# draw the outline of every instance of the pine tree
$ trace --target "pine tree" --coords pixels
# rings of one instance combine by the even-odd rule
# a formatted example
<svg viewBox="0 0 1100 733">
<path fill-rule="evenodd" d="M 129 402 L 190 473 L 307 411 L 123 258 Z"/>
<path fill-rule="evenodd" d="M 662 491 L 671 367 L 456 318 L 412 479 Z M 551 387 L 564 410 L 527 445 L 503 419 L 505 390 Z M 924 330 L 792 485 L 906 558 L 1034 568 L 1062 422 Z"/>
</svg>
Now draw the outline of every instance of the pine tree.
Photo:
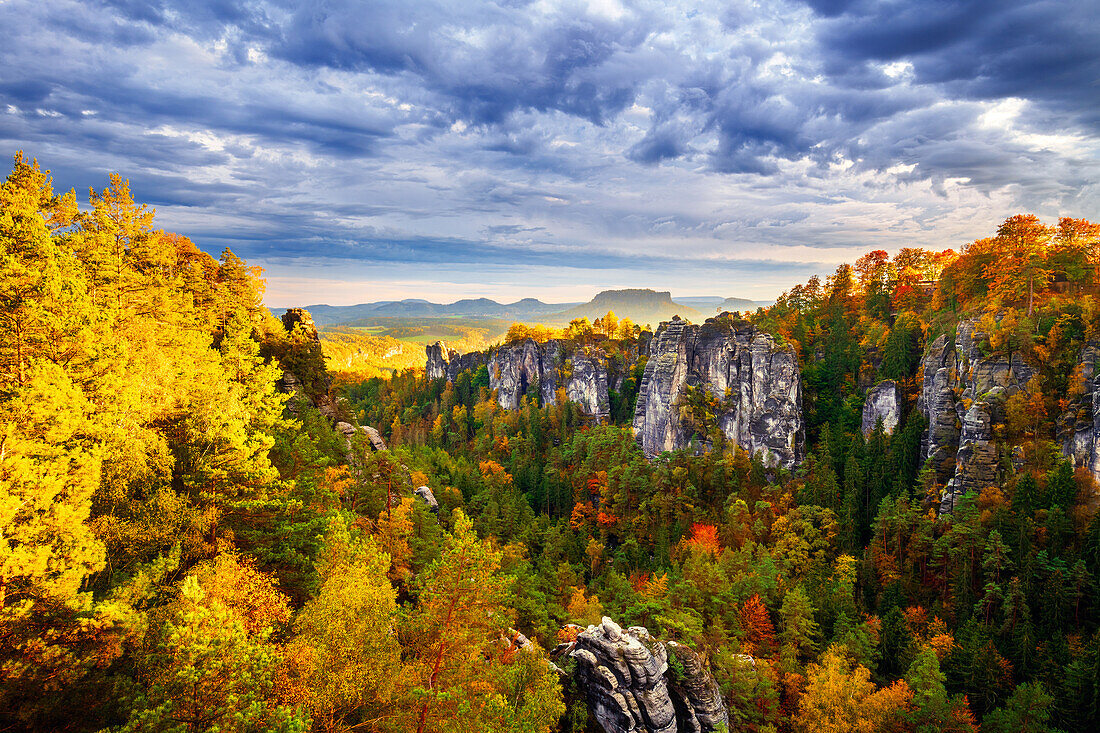
<svg viewBox="0 0 1100 733">
<path fill-rule="evenodd" d="M 808 658 L 816 648 L 819 636 L 819 629 L 814 617 L 814 608 L 801 585 L 797 586 L 785 594 L 779 614 L 782 623 L 779 639 L 787 652 L 797 657 Z"/>
<path fill-rule="evenodd" d="M 983 730 L 993 733 L 1058 733 L 1058 729 L 1051 725 L 1051 705 L 1054 701 L 1039 681 L 1029 683 L 1023 683 L 1018 686 L 1003 708 L 998 709 L 987 715 L 983 722 Z"/>
<path fill-rule="evenodd" d="M 512 675 L 497 643 L 506 634 L 512 614 L 505 605 L 506 591 L 505 581 L 498 573 L 501 555 L 475 536 L 471 523 L 460 510 L 455 512 L 454 532 L 447 537 L 440 559 L 425 572 L 419 603 L 407 636 L 410 661 L 403 673 L 411 693 L 412 709 L 404 722 L 408 730 L 424 731 L 511 730 L 528 725 L 531 730 L 546 730 L 565 709 L 559 697 L 550 692 L 540 693 L 535 700 L 525 699 L 529 704 L 509 708 L 504 695 Z M 541 673 L 552 675 L 547 667 Z M 534 687 L 543 690 L 541 682 Z"/>
</svg>

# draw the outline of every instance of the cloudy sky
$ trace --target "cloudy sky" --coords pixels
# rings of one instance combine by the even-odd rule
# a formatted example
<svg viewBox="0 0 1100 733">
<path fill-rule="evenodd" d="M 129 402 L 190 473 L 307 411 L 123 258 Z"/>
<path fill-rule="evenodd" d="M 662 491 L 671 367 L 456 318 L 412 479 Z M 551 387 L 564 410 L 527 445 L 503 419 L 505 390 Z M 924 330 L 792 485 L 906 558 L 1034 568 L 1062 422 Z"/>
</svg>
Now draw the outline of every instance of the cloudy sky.
<svg viewBox="0 0 1100 733">
<path fill-rule="evenodd" d="M 955 247 L 993 232 L 1000 220 L 1019 212 L 1100 219 L 1100 0 L 930 0 L 652 1 L 400 0 L 236 3 L 228 0 L 0 0 L 0 150 L 24 149 L 52 170 L 58 188 L 102 188 L 110 170 L 130 178 L 137 199 L 155 205 L 160 226 L 185 234 L 214 255 L 227 247 L 268 270 L 268 305 L 345 304 L 398 297 L 581 300 L 606 287 L 651 287 L 683 294 L 766 298 L 872 248 Z"/>
</svg>

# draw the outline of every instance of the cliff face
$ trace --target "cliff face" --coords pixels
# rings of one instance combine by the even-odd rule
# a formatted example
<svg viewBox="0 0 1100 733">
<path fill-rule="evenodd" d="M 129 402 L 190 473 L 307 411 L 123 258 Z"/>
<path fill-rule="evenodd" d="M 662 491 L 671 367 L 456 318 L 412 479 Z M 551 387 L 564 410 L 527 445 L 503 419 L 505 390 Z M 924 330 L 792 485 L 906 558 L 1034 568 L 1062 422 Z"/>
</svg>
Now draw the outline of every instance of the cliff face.
<svg viewBox="0 0 1100 733">
<path fill-rule="evenodd" d="M 644 627 L 621 628 L 606 616 L 599 626 L 591 626 L 579 633 L 575 642 L 560 646 L 553 654 L 557 657 L 567 654 L 576 661 L 574 675 L 587 700 L 592 715 L 606 733 L 674 733 L 678 731 L 705 733 L 729 728 L 729 717 L 717 684 L 699 657 L 689 648 L 671 642 L 667 645 L 652 637 Z M 675 672 L 670 673 L 669 660 L 670 649 L 677 662 Z"/>
<path fill-rule="evenodd" d="M 746 323 L 721 317 L 707 320 L 702 326 L 691 325 L 678 318 L 662 324 L 650 343 L 650 355 L 640 386 L 633 427 L 644 452 L 650 456 L 687 446 L 691 436 L 680 418 L 680 408 L 687 386 L 706 387 L 721 404 L 717 425 L 725 435 L 750 453 L 765 449 L 781 466 L 792 467 L 800 462 L 804 452 L 801 381 L 797 357 L 793 349 L 777 347 L 771 336 Z"/>
<path fill-rule="evenodd" d="M 459 373 L 467 369 L 474 370 L 487 363 L 487 355 L 483 352 L 470 352 L 462 355 L 456 351 L 448 349 L 443 341 L 438 341 L 425 347 L 427 356 L 426 367 L 426 376 L 430 379 L 444 378 L 453 382 Z"/>
<path fill-rule="evenodd" d="M 1082 351 L 1077 368 L 1078 382 L 1070 385 L 1081 392 L 1072 402 L 1069 409 L 1061 420 L 1063 440 L 1063 455 L 1072 459 L 1075 466 L 1088 468 L 1094 477 L 1100 482 L 1100 369 L 1096 368 L 1100 360 L 1100 349 L 1094 344 L 1087 344 Z"/>
<path fill-rule="evenodd" d="M 882 420 L 884 432 L 891 435 L 899 423 L 901 413 L 898 388 L 895 380 L 883 380 L 869 389 L 866 396 L 862 414 L 862 431 L 865 437 L 870 435 L 874 430 L 878 421 Z"/>
<path fill-rule="evenodd" d="M 430 378 L 446 378 L 452 382 L 461 371 L 484 365 L 488 367 L 490 388 L 497 391 L 498 403 L 505 409 L 516 409 L 525 395 L 535 396 L 534 389 L 544 405 L 556 404 L 558 388 L 564 388 L 568 399 L 579 404 L 586 413 L 602 420 L 610 415 L 607 359 L 603 350 L 593 346 L 581 346 L 561 340 L 550 340 L 543 344 L 528 340 L 503 345 L 489 354 L 476 352 L 460 355 L 453 351 L 448 351 L 441 341 L 427 347 L 426 375 Z"/>
<path fill-rule="evenodd" d="M 1000 457 L 993 433 L 994 426 L 1004 421 L 1004 403 L 1007 398 L 1023 390 L 1035 373 L 1019 354 L 984 356 L 977 344 L 986 336 L 977 330 L 973 320 L 959 323 L 955 340 L 950 343 L 943 334 L 932 343 L 922 362 L 923 381 L 918 407 L 930 422 L 922 439 L 922 458 L 931 460 L 931 466 L 945 486 L 940 508 L 941 512 L 951 511 L 959 498 L 968 491 L 980 489 L 997 482 Z"/>
</svg>

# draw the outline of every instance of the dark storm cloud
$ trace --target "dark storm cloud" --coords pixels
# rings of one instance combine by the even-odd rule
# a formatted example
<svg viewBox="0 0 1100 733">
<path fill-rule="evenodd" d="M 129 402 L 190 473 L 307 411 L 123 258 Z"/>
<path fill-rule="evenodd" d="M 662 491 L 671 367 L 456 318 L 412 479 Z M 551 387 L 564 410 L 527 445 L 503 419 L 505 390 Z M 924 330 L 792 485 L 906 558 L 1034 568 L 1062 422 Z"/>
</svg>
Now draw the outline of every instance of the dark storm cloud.
<svg viewBox="0 0 1100 733">
<path fill-rule="evenodd" d="M 559 111 L 601 124 L 633 102 L 639 82 L 652 72 L 653 59 L 632 55 L 647 35 L 647 28 L 566 12 L 537 25 L 526 9 L 486 4 L 461 5 L 385 0 L 371 4 L 368 9 L 355 2 L 330 2 L 319 8 L 304 3 L 287 24 L 280 38 L 270 47 L 273 55 L 299 65 L 410 76 L 442 96 L 453 117 L 479 124 L 499 124 L 516 110 Z"/>
<path fill-rule="evenodd" d="M 911 61 L 918 83 L 942 85 L 948 93 L 979 99 L 994 99 L 1016 96 L 1047 104 L 1098 130 L 1100 121 L 1100 24 L 1096 20 L 1099 8 L 1095 0 L 1042 0 L 1034 3 L 1017 0 L 979 0 L 959 3 L 952 0 L 922 0 L 903 3 L 894 2 L 810 3 L 830 19 L 821 23 L 818 36 L 829 57 L 829 68 L 834 74 L 848 66 L 874 61 Z"/>
<path fill-rule="evenodd" d="M 655 0 L 444 2 L 433 0 L 317 1 L 139 0 L 0 1 L 0 142 L 42 158 L 61 188 L 105 185 L 107 170 L 121 171 L 168 222 L 214 251 L 228 245 L 268 262 L 316 257 L 422 268 L 425 264 L 554 266 L 564 260 L 597 272 L 644 267 L 665 273 L 677 258 L 693 263 L 738 260 L 739 252 L 793 274 L 791 246 L 805 262 L 868 241 L 887 248 L 938 225 L 961 237 L 1024 206 L 1044 215 L 1098 216 L 1100 162 L 1100 28 L 1095 1 L 799 0 L 671 3 Z"/>
</svg>

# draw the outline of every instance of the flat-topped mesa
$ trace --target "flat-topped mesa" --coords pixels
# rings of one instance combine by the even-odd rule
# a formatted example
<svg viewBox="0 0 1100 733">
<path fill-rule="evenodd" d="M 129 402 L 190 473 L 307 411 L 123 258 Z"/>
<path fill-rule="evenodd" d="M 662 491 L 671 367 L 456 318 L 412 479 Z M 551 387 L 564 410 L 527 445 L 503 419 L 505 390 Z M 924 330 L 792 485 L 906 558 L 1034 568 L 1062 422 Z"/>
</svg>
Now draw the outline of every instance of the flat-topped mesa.
<svg viewBox="0 0 1100 733">
<path fill-rule="evenodd" d="M 985 357 L 979 346 L 985 335 L 977 329 L 975 320 L 960 322 L 953 343 L 942 334 L 929 347 L 922 361 L 922 387 L 917 406 L 929 422 L 922 438 L 922 458 L 944 485 L 940 512 L 951 512 L 960 497 L 970 491 L 999 483 L 1002 463 L 994 436 L 993 426 L 1004 421 L 1004 406 L 1007 398 L 1025 389 L 1036 371 L 1016 352 Z"/>
<path fill-rule="evenodd" d="M 564 388 L 568 400 L 579 404 L 584 413 L 605 421 L 610 415 L 607 358 L 605 352 L 598 347 L 581 345 L 568 341 L 553 339 L 541 344 L 531 338 L 502 345 L 489 352 L 473 352 L 462 354 L 448 350 L 441 341 L 427 347 L 426 375 L 431 379 L 445 378 L 453 382 L 462 371 L 485 365 L 488 369 L 490 389 L 496 391 L 498 402 L 503 409 L 518 409 L 523 396 L 538 397 L 543 405 L 556 404 L 559 389 Z"/>
<path fill-rule="evenodd" d="M 790 468 L 801 462 L 805 449 L 800 370 L 794 348 L 777 346 L 773 337 L 745 321 L 735 320 L 727 313 L 695 326 L 677 318 L 661 324 L 650 343 L 649 357 L 640 387 L 632 427 L 646 456 L 687 447 L 695 431 L 685 425 L 680 412 L 689 387 L 705 387 L 720 404 L 716 425 L 725 436 L 748 452 L 765 451 L 766 460 Z"/>
<path fill-rule="evenodd" d="M 574 676 L 594 718 L 606 733 L 675 733 L 682 731 L 705 733 L 729 729 L 729 717 L 719 687 L 700 657 L 688 648 L 671 642 L 665 644 L 651 636 L 644 627 L 634 627 L 624 630 L 605 616 L 599 625 L 590 626 L 578 634 L 575 642 L 560 645 L 551 655 L 559 659 L 567 655 L 575 661 Z M 676 673 L 670 673 L 669 657 L 675 657 Z"/>
</svg>

